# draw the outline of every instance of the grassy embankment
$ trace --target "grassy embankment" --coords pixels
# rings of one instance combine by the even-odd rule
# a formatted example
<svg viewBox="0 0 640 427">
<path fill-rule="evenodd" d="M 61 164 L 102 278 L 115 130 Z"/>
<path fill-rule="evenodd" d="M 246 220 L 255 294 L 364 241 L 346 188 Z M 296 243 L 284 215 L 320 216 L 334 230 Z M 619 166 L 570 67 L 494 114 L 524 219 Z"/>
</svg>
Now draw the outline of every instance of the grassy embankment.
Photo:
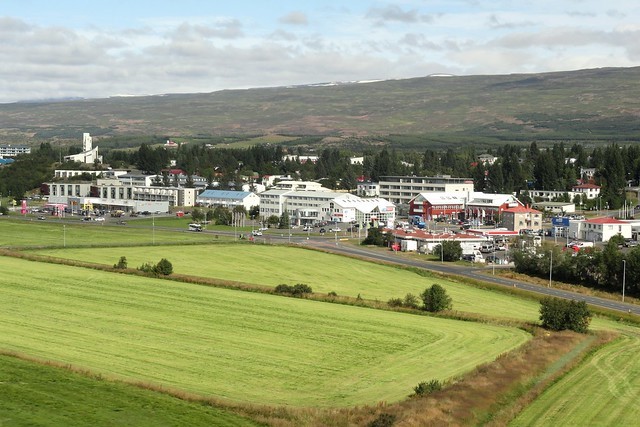
<svg viewBox="0 0 640 427">
<path fill-rule="evenodd" d="M 457 410 L 451 408 L 450 404 L 451 400 L 450 396 L 456 395 L 458 400 L 464 401 L 467 399 L 471 398 L 473 402 L 478 402 L 479 405 L 482 399 L 478 397 L 486 394 L 486 386 L 490 383 L 492 384 L 504 393 L 505 391 L 505 386 L 507 386 L 507 392 L 513 395 L 513 391 L 508 392 L 508 386 L 509 382 L 505 379 L 501 379 L 500 375 L 505 375 L 505 373 L 512 375 L 516 375 L 515 370 L 519 369 L 532 372 L 535 372 L 533 360 L 535 356 L 531 354 L 526 357 L 525 369 L 520 366 L 520 368 L 505 368 L 503 367 L 499 368 L 499 373 L 491 371 L 491 367 L 495 365 L 495 363 L 486 368 L 484 368 L 480 371 L 470 375 L 469 378 L 458 383 L 451 388 L 449 388 L 444 396 L 434 396 L 429 398 L 429 406 L 433 410 L 427 413 L 436 418 L 430 418 L 436 420 L 438 416 L 442 419 L 451 419 L 453 413 L 457 414 L 453 419 L 457 419 L 456 417 L 467 418 L 470 416 L 467 407 L 467 412 L 459 406 Z M 410 415 L 412 410 L 408 408 L 418 405 L 421 400 L 410 399 L 412 400 L 401 402 L 397 405 L 388 407 L 378 408 L 378 412 L 382 410 L 389 412 L 399 413 L 401 418 L 407 420 L 415 419 L 416 414 Z M 621 326 L 609 321 L 597 320 L 599 324 L 596 328 L 601 329 L 613 329 L 618 328 Z M 476 306 L 480 306 L 479 301 L 485 302 L 484 301 L 492 300 L 494 292 L 490 292 L 482 295 L 476 295 Z M 481 419 L 487 419 L 487 414 L 491 414 L 493 410 L 491 404 L 485 402 L 485 412 L 479 412 Z M 497 364 L 502 364 L 510 360 L 512 364 L 517 364 L 517 360 L 524 356 L 521 355 L 514 358 L 502 358 L 498 359 Z M 493 314 L 500 315 L 501 313 L 501 308 L 506 304 L 510 304 L 507 300 L 492 309 L 496 312 Z M 529 353 L 535 353 L 535 355 L 540 355 L 545 351 L 543 350 L 550 348 L 548 344 L 542 344 L 543 347 Z M 525 313 L 518 315 L 517 313 L 511 314 L 517 317 L 522 317 L 527 318 L 531 316 L 531 312 L 525 309 Z M 581 417 L 593 420 L 597 414 L 592 414 L 590 419 L 588 413 Z M 418 411 L 423 414 L 425 414 L 423 419 L 430 419 L 423 410 Z M 476 386 L 480 386 L 480 388 L 474 388 L 473 383 L 475 381 L 477 382 Z M 394 282 L 390 282 L 389 286 L 399 283 L 398 281 Z M 199 247 L 196 246 L 189 246 L 189 250 Z M 478 408 L 478 405 L 470 405 L 469 408 L 474 407 Z M 304 257 L 308 256 L 308 251 L 305 251 Z M 628 328 L 628 330 L 633 331 L 636 329 L 634 328 Z M 552 361 L 553 356 L 546 356 Z M 508 403 L 503 403 L 502 406 L 508 406 Z M 266 247 L 270 250 L 274 248 L 271 247 Z M 615 405 L 615 400 L 610 403 Z M 443 417 L 443 413 L 449 414 Z M 90 252 L 94 252 L 93 248 Z M 440 415 L 436 414 L 440 411 Z M 491 415 L 488 415 L 490 420 Z M 484 372 L 486 375 L 482 376 Z M 499 388 L 501 384 L 502 389 Z M 412 421 L 405 421 L 410 423 Z M 630 385 L 633 386 L 634 382 Z M 543 366 L 545 364 L 541 362 Z"/>
</svg>

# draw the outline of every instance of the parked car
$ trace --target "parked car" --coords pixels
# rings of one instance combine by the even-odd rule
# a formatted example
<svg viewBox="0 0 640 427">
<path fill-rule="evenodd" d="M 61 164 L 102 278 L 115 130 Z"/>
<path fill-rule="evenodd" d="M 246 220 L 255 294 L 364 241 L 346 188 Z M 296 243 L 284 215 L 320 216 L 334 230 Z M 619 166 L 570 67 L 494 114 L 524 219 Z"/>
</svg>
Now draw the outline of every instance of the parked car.
<svg viewBox="0 0 640 427">
<path fill-rule="evenodd" d="M 338 227 L 333 227 L 335 228 L 332 228 L 328 231 L 331 232 L 336 232 L 336 233 L 341 231 L 342 230 Z"/>
<path fill-rule="evenodd" d="M 260 231 L 258 230 L 254 230 L 250 233 L 254 236 L 261 236 L 264 234 Z"/>
<path fill-rule="evenodd" d="M 638 246 L 639 241 L 631 239 L 626 239 L 624 243 L 624 246 L 627 247 L 634 247 Z"/>
<path fill-rule="evenodd" d="M 322 234 L 324 234 L 326 232 L 325 228 L 322 228 L 318 231 Z"/>
<path fill-rule="evenodd" d="M 84 217 L 83 216 L 82 221 L 91 221 L 91 218 L 89 217 Z"/>
<path fill-rule="evenodd" d="M 104 222 L 105 220 L 105 218 L 103 217 L 97 217 L 93 220 L 99 222 Z"/>
<path fill-rule="evenodd" d="M 45 216 L 41 216 L 43 215 L 39 216 L 36 218 L 39 220 L 44 220 L 46 219 Z"/>
</svg>

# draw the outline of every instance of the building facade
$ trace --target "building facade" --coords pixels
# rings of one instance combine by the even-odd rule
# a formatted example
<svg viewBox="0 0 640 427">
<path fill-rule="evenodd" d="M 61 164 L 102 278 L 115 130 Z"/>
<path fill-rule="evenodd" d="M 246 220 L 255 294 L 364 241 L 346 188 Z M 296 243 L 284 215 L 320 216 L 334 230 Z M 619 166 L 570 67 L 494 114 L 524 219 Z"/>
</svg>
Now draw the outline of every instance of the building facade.
<svg viewBox="0 0 640 427">
<path fill-rule="evenodd" d="M 231 209 L 237 206 L 243 206 L 247 212 L 254 206 L 259 206 L 260 202 L 260 197 L 256 194 L 251 192 L 239 191 L 209 190 L 205 190 L 196 197 L 196 203 L 201 206 L 212 207 L 220 206 L 229 208 Z"/>
<path fill-rule="evenodd" d="M 11 158 L 17 156 L 21 154 L 31 154 L 31 147 L 24 145 L 14 145 L 8 144 L 10 145 L 0 145 L 0 158 Z"/>
<path fill-rule="evenodd" d="M 525 206 L 518 206 L 506 209 L 502 213 L 502 220 L 505 228 L 512 231 L 520 232 L 522 230 L 533 230 L 534 232 L 538 232 L 542 230 L 542 212 Z"/>
<path fill-rule="evenodd" d="M 379 181 L 380 191 L 380 197 L 388 200 L 397 205 L 404 205 L 408 206 L 411 200 L 419 194 L 423 192 L 444 192 L 448 193 L 457 192 L 466 196 L 468 194 L 473 192 L 473 178 L 454 178 L 447 175 L 442 176 L 428 177 L 404 176 L 382 176 Z"/>
</svg>

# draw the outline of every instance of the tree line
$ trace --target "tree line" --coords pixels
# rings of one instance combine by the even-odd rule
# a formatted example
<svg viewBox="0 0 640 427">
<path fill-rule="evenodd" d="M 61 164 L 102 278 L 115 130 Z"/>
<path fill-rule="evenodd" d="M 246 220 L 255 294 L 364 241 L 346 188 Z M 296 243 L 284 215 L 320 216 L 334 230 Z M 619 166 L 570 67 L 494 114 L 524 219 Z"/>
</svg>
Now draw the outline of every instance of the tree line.
<svg viewBox="0 0 640 427">
<path fill-rule="evenodd" d="M 376 181 L 386 175 L 405 175 L 426 176 L 447 175 L 473 178 L 476 191 L 499 193 L 519 192 L 526 201 L 529 189 L 569 191 L 580 176 L 581 168 L 596 168 L 595 181 L 602 186 L 602 203 L 613 209 L 621 208 L 625 199 L 624 188 L 628 181 L 640 183 L 640 145 L 618 147 L 615 143 L 588 151 L 579 143 L 567 148 L 561 143 L 540 149 L 535 141 L 526 148 L 507 144 L 488 151 L 498 159 L 494 164 L 480 163 L 474 145 L 459 149 L 412 151 L 402 151 L 386 148 L 377 149 L 369 148 L 360 153 L 338 148 L 326 148 L 316 151 L 308 148 L 266 144 L 243 148 L 214 148 L 201 144 L 181 144 L 175 150 L 142 142 L 137 150 L 106 149 L 102 151 L 105 163 L 114 168 L 136 168 L 146 173 L 162 175 L 157 185 L 167 186 L 176 185 L 169 178 L 167 170 L 171 160 L 189 176 L 198 175 L 206 178 L 209 188 L 231 189 L 241 187 L 245 177 L 269 175 L 290 175 L 296 179 L 319 181 L 325 186 L 332 189 L 355 190 L 359 177 Z M 49 143 L 44 143 L 31 154 L 18 156 L 13 164 L 0 169 L 0 193 L 20 198 L 28 191 L 51 179 L 53 169 L 80 169 L 87 166 L 71 162 L 60 162 L 63 153 L 55 152 Z M 296 157 L 302 155 L 317 155 L 317 162 L 305 162 Z M 363 156 L 362 164 L 352 164 L 350 156 Z M 101 169 L 105 165 L 95 164 L 90 168 Z M 77 151 L 77 147 L 68 147 L 69 153 Z M 87 174 L 76 179 L 91 179 Z M 194 183 L 188 180 L 188 187 Z M 284 156 L 294 154 L 293 158 Z"/>
</svg>

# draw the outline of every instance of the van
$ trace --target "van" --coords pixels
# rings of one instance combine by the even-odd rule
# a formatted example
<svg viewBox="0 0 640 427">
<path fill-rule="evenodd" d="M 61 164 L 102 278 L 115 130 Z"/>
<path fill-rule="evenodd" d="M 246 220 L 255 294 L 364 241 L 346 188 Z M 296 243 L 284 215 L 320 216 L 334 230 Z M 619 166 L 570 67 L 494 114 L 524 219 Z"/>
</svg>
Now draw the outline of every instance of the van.
<svg viewBox="0 0 640 427">
<path fill-rule="evenodd" d="M 480 250 L 481 253 L 489 253 L 494 251 L 494 247 L 492 243 L 486 243 L 481 245 Z"/>
<path fill-rule="evenodd" d="M 203 230 L 201 225 L 199 224 L 195 224 L 191 223 L 193 224 L 189 224 L 188 229 L 189 231 L 193 231 L 200 232 Z"/>
</svg>

